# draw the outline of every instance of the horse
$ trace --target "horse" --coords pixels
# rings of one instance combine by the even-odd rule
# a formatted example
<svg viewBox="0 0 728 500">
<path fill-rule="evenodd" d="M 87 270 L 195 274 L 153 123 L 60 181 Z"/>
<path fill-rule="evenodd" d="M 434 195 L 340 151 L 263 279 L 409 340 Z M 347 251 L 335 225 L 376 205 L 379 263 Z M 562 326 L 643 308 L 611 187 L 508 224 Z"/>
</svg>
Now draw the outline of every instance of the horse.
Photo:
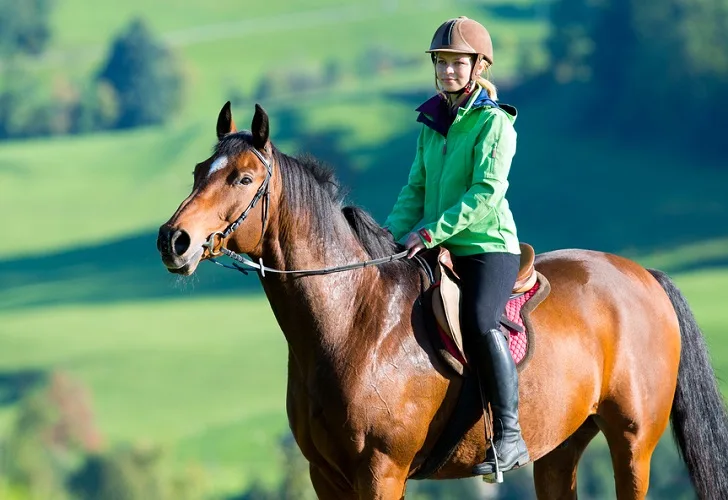
<svg viewBox="0 0 728 500">
<path fill-rule="evenodd" d="M 424 271 L 413 258 L 348 269 L 347 264 L 390 256 L 403 249 L 363 208 L 344 205 L 341 190 L 331 170 L 311 156 L 292 157 L 278 150 L 270 140 L 268 114 L 257 104 L 249 131 L 237 131 L 228 101 L 218 115 L 214 153 L 195 167 L 192 191 L 159 231 L 157 246 L 168 272 L 190 276 L 201 262 L 220 255 L 221 249 L 248 256 L 262 267 L 258 277 L 288 346 L 287 414 L 292 434 L 309 464 L 311 482 L 320 499 L 403 499 L 407 482 L 421 466 L 446 427 L 466 378 L 452 373 L 435 351 L 421 300 Z M 620 256 L 592 250 L 564 249 L 537 254 L 534 267 L 550 281 L 551 293 L 530 315 L 538 336 L 534 354 L 520 373 L 520 421 L 533 464 L 534 488 L 539 499 L 576 499 L 576 467 L 587 444 L 601 431 L 607 439 L 613 465 L 617 498 L 644 499 L 648 491 L 651 455 L 669 422 L 697 493 L 703 499 L 728 499 L 728 419 L 702 334 L 686 300 L 668 276 Z M 464 435 L 445 464 L 433 475 L 434 479 L 465 478 L 486 453 L 483 416 Z M 333 267 L 347 269 L 337 273 L 294 273 L 298 270 Z M 288 271 L 272 275 L 267 269 Z"/>
</svg>

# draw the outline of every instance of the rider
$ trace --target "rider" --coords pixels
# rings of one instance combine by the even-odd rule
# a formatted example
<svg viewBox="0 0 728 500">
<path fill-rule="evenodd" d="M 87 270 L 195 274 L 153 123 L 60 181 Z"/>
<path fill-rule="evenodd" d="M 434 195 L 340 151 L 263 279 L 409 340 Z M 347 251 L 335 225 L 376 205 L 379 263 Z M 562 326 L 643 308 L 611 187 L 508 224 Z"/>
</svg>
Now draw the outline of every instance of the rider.
<svg viewBox="0 0 728 500">
<path fill-rule="evenodd" d="M 384 225 L 398 241 L 406 235 L 405 245 L 411 257 L 421 250 L 441 245 L 450 250 L 460 279 L 462 292 L 461 321 L 466 351 L 477 374 L 484 399 L 491 403 L 494 426 L 494 446 L 488 449 L 484 462 L 477 464 L 472 471 L 477 475 L 489 475 L 495 472 L 495 452 L 501 472 L 526 464 L 530 459 L 520 429 L 518 413 L 518 374 L 505 337 L 499 329 L 499 321 L 519 272 L 520 251 L 514 219 L 505 196 L 511 162 L 516 150 L 515 107 L 497 104 L 496 87 L 481 74 L 493 64 L 493 47 L 489 32 L 479 23 L 464 16 L 444 22 L 436 31 L 429 49 L 434 66 L 437 94 L 419 107 L 418 122 L 423 123 L 408 180 Z"/>
</svg>

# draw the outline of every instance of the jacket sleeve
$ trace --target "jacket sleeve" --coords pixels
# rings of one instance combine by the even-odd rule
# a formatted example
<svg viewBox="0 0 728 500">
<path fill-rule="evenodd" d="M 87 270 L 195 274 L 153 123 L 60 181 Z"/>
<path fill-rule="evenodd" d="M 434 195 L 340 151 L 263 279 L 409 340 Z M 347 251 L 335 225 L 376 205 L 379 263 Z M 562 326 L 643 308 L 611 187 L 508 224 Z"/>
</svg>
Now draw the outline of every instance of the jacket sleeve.
<svg viewBox="0 0 728 500">
<path fill-rule="evenodd" d="M 424 213 L 425 171 L 423 153 L 423 131 L 421 130 L 418 138 L 415 158 L 410 170 L 407 183 L 400 192 L 393 208 L 384 225 L 388 228 L 396 241 L 411 231 L 418 222 L 423 218 Z"/>
<path fill-rule="evenodd" d="M 421 228 L 419 233 L 426 248 L 432 248 L 465 229 L 470 225 L 483 219 L 497 206 L 504 197 L 508 186 L 508 177 L 512 159 L 515 153 L 516 133 L 511 123 L 504 113 L 498 111 L 487 121 L 474 149 L 474 162 L 471 186 L 457 203 L 449 208 L 435 221 Z"/>
</svg>

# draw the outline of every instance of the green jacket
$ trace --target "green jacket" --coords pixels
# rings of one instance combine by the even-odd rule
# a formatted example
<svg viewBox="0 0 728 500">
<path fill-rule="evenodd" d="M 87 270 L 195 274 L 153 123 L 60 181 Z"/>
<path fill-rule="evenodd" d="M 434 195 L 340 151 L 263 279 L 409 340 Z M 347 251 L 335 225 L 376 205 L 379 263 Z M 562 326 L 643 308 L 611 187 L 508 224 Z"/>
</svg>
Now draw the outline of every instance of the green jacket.
<svg viewBox="0 0 728 500">
<path fill-rule="evenodd" d="M 397 241 L 413 230 L 417 230 L 425 246 L 430 248 L 441 244 L 458 257 L 487 252 L 506 252 L 520 254 L 515 223 L 505 196 L 509 184 L 507 180 L 512 160 L 516 150 L 516 134 L 513 124 L 516 118 L 516 109 L 507 105 L 499 106 L 488 98 L 486 91 L 479 87 L 467 103 L 459 109 L 450 126 L 442 120 L 443 105 L 437 95 L 418 108 L 421 112 L 418 120 L 424 123 L 417 142 L 417 151 L 407 181 L 385 223 Z"/>
</svg>

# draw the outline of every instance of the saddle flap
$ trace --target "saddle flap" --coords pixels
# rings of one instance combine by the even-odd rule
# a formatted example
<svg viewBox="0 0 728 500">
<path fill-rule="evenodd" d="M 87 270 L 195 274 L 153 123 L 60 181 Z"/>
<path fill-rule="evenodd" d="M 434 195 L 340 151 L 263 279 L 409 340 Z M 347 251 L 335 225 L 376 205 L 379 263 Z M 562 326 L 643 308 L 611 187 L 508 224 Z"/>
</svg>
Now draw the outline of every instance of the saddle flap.
<svg viewBox="0 0 728 500">
<path fill-rule="evenodd" d="M 437 259 L 437 267 L 442 271 L 446 271 L 454 279 L 459 283 L 459 277 L 456 271 L 455 271 L 451 253 L 443 247 L 439 247 Z"/>
<path fill-rule="evenodd" d="M 520 243 L 520 248 L 521 254 L 520 259 L 519 272 L 513 288 L 513 293 L 522 293 L 531 289 L 536 284 L 536 276 L 534 264 L 535 262 L 535 250 L 531 245 L 524 243 Z"/>
<path fill-rule="evenodd" d="M 461 352 L 464 352 L 459 318 L 460 308 L 460 290 L 457 278 L 453 275 L 449 269 L 443 267 L 440 280 L 439 292 L 445 317 L 447 322 L 444 326 L 450 330 L 452 338 Z"/>
</svg>

